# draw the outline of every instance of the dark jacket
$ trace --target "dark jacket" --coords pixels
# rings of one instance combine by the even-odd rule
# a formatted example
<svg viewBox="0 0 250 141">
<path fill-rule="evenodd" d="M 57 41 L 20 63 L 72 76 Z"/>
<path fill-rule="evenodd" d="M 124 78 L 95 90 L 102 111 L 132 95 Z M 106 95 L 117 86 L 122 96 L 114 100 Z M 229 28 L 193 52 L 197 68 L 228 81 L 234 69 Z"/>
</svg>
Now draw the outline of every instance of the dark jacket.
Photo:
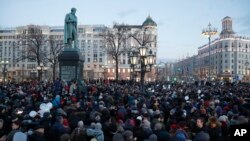
<svg viewBox="0 0 250 141">
<path fill-rule="evenodd" d="M 224 141 L 222 134 L 221 126 L 218 126 L 214 128 L 208 128 L 208 130 L 207 130 L 209 134 L 210 138 L 210 141 Z"/>
<path fill-rule="evenodd" d="M 71 134 L 71 141 L 87 141 L 86 137 L 87 139 L 87 137 L 85 128 L 75 128 L 75 129 Z"/>
<path fill-rule="evenodd" d="M 29 136 L 29 141 L 46 141 L 44 134 L 36 131 L 34 131 L 32 135 Z"/>
<path fill-rule="evenodd" d="M 57 141 L 59 141 L 60 136 L 66 133 L 70 133 L 70 129 L 69 128 L 65 128 L 61 123 L 57 122 L 55 122 L 55 124 L 53 126 L 53 130 L 55 134 L 56 138 Z"/>
</svg>

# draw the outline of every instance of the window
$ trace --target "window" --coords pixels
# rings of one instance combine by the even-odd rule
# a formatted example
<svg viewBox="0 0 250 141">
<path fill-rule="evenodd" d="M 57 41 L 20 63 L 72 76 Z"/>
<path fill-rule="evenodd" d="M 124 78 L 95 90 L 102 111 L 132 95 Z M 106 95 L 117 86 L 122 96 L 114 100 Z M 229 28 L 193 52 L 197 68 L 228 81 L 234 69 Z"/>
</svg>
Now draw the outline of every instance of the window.
<svg viewBox="0 0 250 141">
<path fill-rule="evenodd" d="M 94 61 L 95 62 L 97 62 L 97 53 L 96 51 L 93 55 Z"/>
<path fill-rule="evenodd" d="M 99 58 L 99 62 L 102 62 L 102 58 Z"/>
<path fill-rule="evenodd" d="M 90 62 L 90 58 L 88 58 L 88 62 Z"/>
<path fill-rule="evenodd" d="M 84 29 L 83 31 L 83 28 L 79 28 L 78 31 L 78 33 L 83 33 Z"/>
<path fill-rule="evenodd" d="M 228 42 L 225 42 L 225 48 L 228 47 Z"/>
</svg>

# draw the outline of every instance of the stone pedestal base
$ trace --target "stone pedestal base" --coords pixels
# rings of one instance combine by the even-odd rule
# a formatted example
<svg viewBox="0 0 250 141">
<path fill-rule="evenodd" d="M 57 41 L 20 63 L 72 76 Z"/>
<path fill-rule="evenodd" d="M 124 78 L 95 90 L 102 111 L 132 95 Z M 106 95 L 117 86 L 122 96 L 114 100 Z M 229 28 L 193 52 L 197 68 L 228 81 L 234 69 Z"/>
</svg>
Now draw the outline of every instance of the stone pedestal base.
<svg viewBox="0 0 250 141">
<path fill-rule="evenodd" d="M 62 51 L 58 58 L 59 62 L 59 78 L 62 80 L 68 81 L 75 80 L 82 80 L 83 78 L 83 59 L 78 49 L 70 48 L 65 48 L 64 51 Z"/>
</svg>

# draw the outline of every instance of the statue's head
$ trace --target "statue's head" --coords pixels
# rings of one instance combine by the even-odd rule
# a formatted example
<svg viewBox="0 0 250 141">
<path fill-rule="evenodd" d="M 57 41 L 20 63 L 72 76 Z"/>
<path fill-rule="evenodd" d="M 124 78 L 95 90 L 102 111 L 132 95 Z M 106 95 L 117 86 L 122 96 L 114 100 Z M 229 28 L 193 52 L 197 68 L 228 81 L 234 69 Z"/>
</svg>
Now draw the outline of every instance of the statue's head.
<svg viewBox="0 0 250 141">
<path fill-rule="evenodd" d="M 76 12 L 76 8 L 71 8 L 71 12 L 75 13 Z"/>
</svg>

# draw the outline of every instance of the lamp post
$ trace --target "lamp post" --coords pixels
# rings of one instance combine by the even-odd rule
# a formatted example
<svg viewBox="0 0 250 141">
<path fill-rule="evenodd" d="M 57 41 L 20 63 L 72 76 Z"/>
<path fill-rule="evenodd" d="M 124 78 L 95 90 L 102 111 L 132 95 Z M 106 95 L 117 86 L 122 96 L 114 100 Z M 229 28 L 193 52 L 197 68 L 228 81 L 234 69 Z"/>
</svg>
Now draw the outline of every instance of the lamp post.
<svg viewBox="0 0 250 141">
<path fill-rule="evenodd" d="M 141 91 L 144 92 L 144 79 L 146 72 L 150 72 L 153 64 L 154 64 L 155 57 L 152 53 L 152 50 L 151 50 L 147 53 L 148 48 L 144 46 L 142 46 L 138 48 L 138 51 L 133 51 L 130 56 L 131 63 L 130 61 L 132 68 L 133 66 L 133 79 L 135 79 L 134 76 L 136 72 L 134 68 L 136 64 L 137 65 L 140 65 L 140 71 L 139 71 L 141 76 L 140 77 Z M 150 70 L 147 70 L 147 67 L 150 67 Z"/>
<path fill-rule="evenodd" d="M 207 28 L 202 30 L 202 34 L 208 37 L 209 41 L 209 49 L 208 47 L 209 51 L 209 65 L 208 72 L 209 70 L 208 75 L 208 79 L 210 82 L 211 79 L 211 75 L 210 77 L 211 73 L 211 56 L 210 58 L 211 53 L 210 44 L 211 40 L 211 36 L 218 34 L 217 33 L 217 29 L 216 28 L 212 28 L 210 23 L 209 23 Z"/>
<path fill-rule="evenodd" d="M 132 68 L 131 73 L 132 74 L 131 77 L 132 81 L 135 81 L 136 72 L 135 71 L 135 66 L 138 62 L 137 57 L 138 59 L 138 54 L 137 56 L 138 53 L 134 50 L 133 50 L 130 55 L 130 64 Z"/>
<path fill-rule="evenodd" d="M 3 68 L 2 74 L 3 72 L 3 84 L 5 84 L 6 77 L 7 73 L 7 69 L 6 66 L 9 62 L 10 61 L 3 60 L 2 62 L 1 60 L 1 65 L 5 66 Z"/>
<path fill-rule="evenodd" d="M 43 77 L 43 71 L 44 71 L 48 68 L 46 67 L 42 64 L 39 65 L 41 66 L 37 66 L 38 74 L 38 80 L 41 81 Z"/>
</svg>

